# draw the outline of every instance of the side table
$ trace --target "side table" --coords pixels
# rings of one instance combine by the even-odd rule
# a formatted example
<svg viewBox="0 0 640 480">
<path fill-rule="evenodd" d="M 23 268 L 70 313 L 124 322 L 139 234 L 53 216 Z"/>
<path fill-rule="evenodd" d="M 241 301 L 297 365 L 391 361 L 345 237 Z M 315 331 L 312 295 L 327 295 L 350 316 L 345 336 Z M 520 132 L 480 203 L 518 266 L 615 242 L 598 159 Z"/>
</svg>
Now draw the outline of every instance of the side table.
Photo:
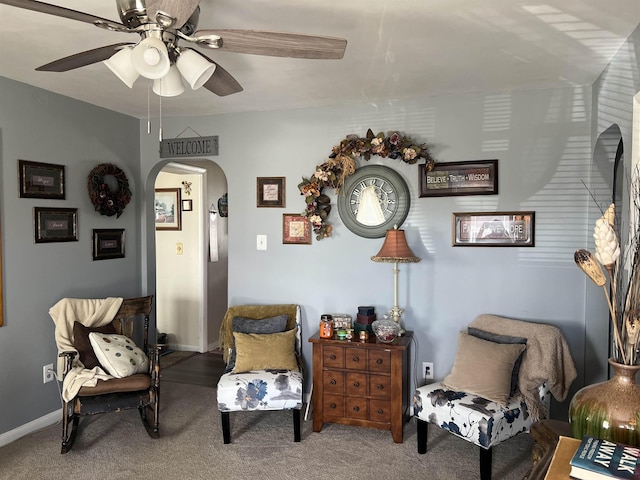
<svg viewBox="0 0 640 480">
<path fill-rule="evenodd" d="M 571 436 L 570 425 L 566 422 L 549 419 L 543 419 L 533 424 L 530 429 L 531 436 L 535 441 L 532 452 L 533 467 L 529 474 L 524 478 L 527 480 L 544 480 L 548 469 L 556 448 L 560 436 Z"/>
<path fill-rule="evenodd" d="M 373 335 L 366 341 L 355 340 L 351 341 L 320 338 L 318 334 L 310 338 L 309 342 L 313 343 L 313 432 L 321 432 L 324 422 L 390 430 L 395 443 L 402 443 L 404 423 L 409 420 L 409 350 L 412 334 L 408 332 L 391 343 L 381 343 Z"/>
</svg>

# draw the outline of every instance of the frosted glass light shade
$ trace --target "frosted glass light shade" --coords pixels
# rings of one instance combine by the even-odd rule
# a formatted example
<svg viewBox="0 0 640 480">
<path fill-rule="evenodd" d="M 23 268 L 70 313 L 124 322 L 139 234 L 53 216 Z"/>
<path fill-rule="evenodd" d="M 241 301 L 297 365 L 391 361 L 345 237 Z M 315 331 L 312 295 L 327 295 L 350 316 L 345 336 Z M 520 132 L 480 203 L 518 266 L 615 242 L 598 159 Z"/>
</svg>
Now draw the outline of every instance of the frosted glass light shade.
<svg viewBox="0 0 640 480">
<path fill-rule="evenodd" d="M 169 97 L 177 96 L 181 94 L 185 91 L 181 76 L 176 66 L 172 65 L 170 68 L 168 74 L 159 79 L 155 79 L 153 85 L 153 92 L 160 96 Z"/>
<path fill-rule="evenodd" d="M 134 67 L 131 60 L 133 47 L 124 47 L 109 58 L 103 62 L 118 78 L 130 88 L 132 88 L 139 75 L 138 71 Z"/>
<path fill-rule="evenodd" d="M 181 53 L 177 60 L 177 68 L 194 91 L 204 85 L 214 73 L 216 65 L 194 51 L 189 49 L 188 49 L 181 52 Z"/>
<path fill-rule="evenodd" d="M 163 77 L 169 72 L 170 66 L 170 61 L 166 46 L 162 40 L 154 37 L 147 37 L 138 43 L 133 49 L 131 60 L 135 69 L 144 77 L 150 79 L 158 79 Z"/>
</svg>

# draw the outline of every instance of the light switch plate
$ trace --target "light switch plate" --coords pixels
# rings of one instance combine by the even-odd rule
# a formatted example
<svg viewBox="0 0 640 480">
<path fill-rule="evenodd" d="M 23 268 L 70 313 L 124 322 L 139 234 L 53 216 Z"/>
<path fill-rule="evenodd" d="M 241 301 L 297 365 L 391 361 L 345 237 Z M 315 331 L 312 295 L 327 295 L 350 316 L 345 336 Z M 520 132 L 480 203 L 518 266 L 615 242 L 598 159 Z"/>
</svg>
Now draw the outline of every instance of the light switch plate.
<svg viewBox="0 0 640 480">
<path fill-rule="evenodd" d="M 265 235 L 257 235 L 257 250 L 267 250 L 267 236 Z"/>
</svg>

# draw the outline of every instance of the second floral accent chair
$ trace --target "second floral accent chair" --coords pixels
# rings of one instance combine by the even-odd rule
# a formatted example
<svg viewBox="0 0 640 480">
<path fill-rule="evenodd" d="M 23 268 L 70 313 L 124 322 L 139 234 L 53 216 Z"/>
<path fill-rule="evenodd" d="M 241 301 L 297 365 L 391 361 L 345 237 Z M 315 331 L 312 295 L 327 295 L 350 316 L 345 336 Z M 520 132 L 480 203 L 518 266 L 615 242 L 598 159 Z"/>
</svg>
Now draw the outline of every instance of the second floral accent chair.
<svg viewBox="0 0 640 480">
<path fill-rule="evenodd" d="M 230 443 L 230 412 L 236 412 L 263 410 L 293 410 L 294 442 L 300 442 L 300 421 L 303 402 L 303 378 L 301 354 L 301 316 L 300 307 L 295 304 L 276 304 L 274 305 L 247 305 L 230 307 L 224 316 L 220 331 L 220 342 L 225 362 L 227 366 L 217 385 L 217 402 L 221 416 L 224 444 Z"/>
<path fill-rule="evenodd" d="M 478 446 L 480 455 L 480 480 L 491 480 L 492 447 L 520 433 L 529 431 L 530 426 L 539 419 L 548 417 L 551 394 L 558 401 L 564 400 L 577 373 L 565 338 L 558 328 L 549 324 L 535 323 L 484 314 L 477 317 L 458 338 L 458 348 L 451 372 L 441 382 L 425 385 L 417 389 L 413 398 L 414 414 L 417 418 L 417 453 L 426 454 L 428 426 L 434 425 Z"/>
</svg>

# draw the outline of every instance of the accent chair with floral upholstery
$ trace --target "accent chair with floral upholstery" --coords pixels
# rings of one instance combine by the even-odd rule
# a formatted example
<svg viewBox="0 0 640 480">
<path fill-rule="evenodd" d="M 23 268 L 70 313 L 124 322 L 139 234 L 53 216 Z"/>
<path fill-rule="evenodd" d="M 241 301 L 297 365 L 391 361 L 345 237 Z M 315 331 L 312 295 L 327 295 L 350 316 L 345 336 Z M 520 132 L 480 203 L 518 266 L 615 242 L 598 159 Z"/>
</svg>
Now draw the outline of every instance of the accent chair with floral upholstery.
<svg viewBox="0 0 640 480">
<path fill-rule="evenodd" d="M 217 385 L 217 402 L 221 416 L 224 444 L 230 443 L 230 412 L 257 411 L 292 410 L 294 427 L 294 441 L 300 442 L 300 420 L 303 401 L 303 377 L 301 355 L 301 319 L 300 306 L 293 304 L 277 304 L 273 305 L 246 305 L 229 307 L 224 317 L 220 331 L 220 342 L 227 367 Z"/>
<path fill-rule="evenodd" d="M 570 386 L 577 374 L 566 340 L 561 331 L 555 326 L 484 314 L 477 317 L 458 338 L 458 348 L 451 372 L 442 381 L 418 387 L 413 398 L 414 415 L 417 420 L 417 453 L 426 454 L 428 425 L 435 425 L 480 447 L 480 480 L 491 480 L 492 447 L 522 432 L 528 432 L 531 425 L 539 419 L 549 417 L 550 395 L 560 402 L 566 398 Z"/>
</svg>

